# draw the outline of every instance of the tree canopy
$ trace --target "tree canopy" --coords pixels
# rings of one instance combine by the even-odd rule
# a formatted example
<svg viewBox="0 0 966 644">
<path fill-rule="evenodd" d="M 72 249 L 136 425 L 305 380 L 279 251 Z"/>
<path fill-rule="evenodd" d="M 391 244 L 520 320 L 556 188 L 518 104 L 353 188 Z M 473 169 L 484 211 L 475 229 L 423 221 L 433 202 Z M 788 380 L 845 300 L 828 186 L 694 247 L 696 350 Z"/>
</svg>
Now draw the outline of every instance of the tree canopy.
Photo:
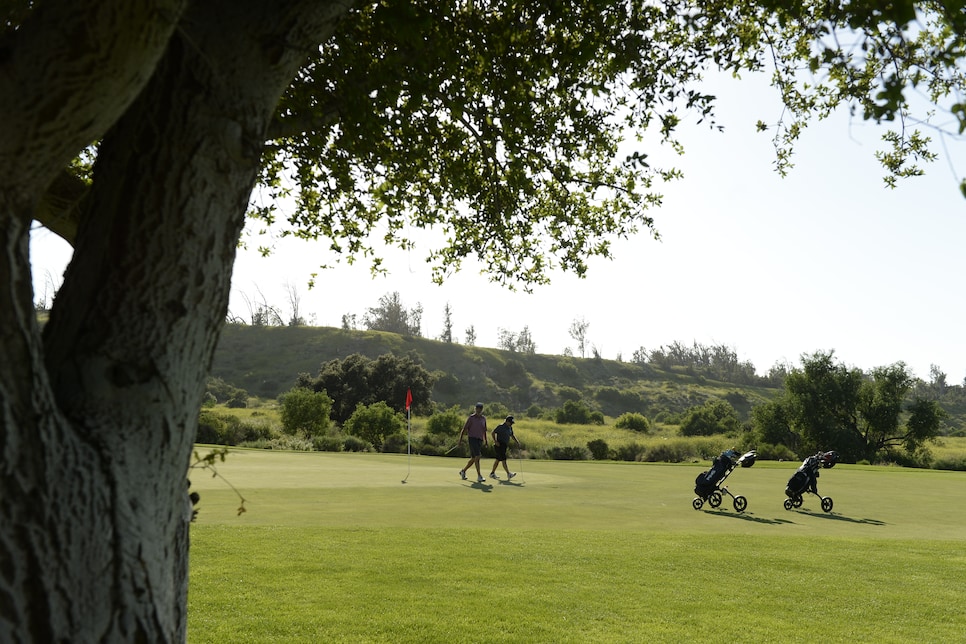
<svg viewBox="0 0 966 644">
<path fill-rule="evenodd" d="M 875 460 L 884 450 L 899 448 L 911 454 L 939 433 L 944 413 L 937 402 L 912 395 L 914 380 L 902 363 L 876 368 L 867 374 L 834 361 L 834 352 L 819 352 L 809 356 L 803 356 L 801 368 L 792 369 L 785 381 L 785 390 L 781 398 L 755 409 L 755 418 L 761 437 L 767 442 L 782 443 L 806 453 L 829 450 L 838 451 L 844 458 L 853 462 L 860 459 Z"/>
<path fill-rule="evenodd" d="M 780 171 L 789 168 L 791 147 L 806 121 L 846 104 L 861 118 L 893 123 L 880 158 L 891 178 L 917 174 L 934 153 L 927 136 L 963 132 L 964 2 L 858 1 L 795 4 L 777 0 L 480 1 L 386 0 L 359 2 L 311 0 L 9 0 L 0 11 L 0 331 L 4 359 L 0 364 L 0 540 L 5 550 L 0 641 L 177 641 L 185 638 L 189 504 L 185 482 L 207 371 L 227 311 L 232 265 L 247 211 L 267 222 L 286 221 L 289 234 L 325 242 L 346 261 L 369 259 L 378 271 L 380 244 L 411 245 L 408 229 L 434 229 L 444 241 L 427 254 L 438 279 L 476 257 L 493 280 L 525 286 L 545 282 L 551 268 L 585 274 L 588 257 L 609 255 L 613 239 L 656 230 L 650 209 L 660 204 L 659 182 L 679 175 L 655 153 L 660 144 L 677 153 L 676 129 L 688 117 L 714 127 L 714 98 L 700 84 L 708 70 L 771 72 L 787 110 L 779 117 L 764 115 L 760 127 L 774 132 Z M 34 220 L 70 241 L 75 251 L 42 332 L 34 313 L 28 240 Z M 261 182 L 264 201 L 252 201 L 253 188 Z"/>
</svg>

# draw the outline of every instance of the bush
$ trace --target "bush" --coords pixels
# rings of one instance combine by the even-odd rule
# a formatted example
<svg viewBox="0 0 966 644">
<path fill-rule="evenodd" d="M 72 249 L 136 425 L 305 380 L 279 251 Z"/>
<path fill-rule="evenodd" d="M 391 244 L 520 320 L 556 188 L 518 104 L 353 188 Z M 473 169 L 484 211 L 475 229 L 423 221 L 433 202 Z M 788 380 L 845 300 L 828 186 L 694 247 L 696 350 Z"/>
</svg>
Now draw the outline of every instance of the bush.
<svg viewBox="0 0 966 644">
<path fill-rule="evenodd" d="M 788 447 L 782 444 L 775 445 L 764 443 L 755 448 L 759 458 L 763 460 L 786 461 L 795 461 L 799 460 L 797 455 Z"/>
<path fill-rule="evenodd" d="M 650 423 L 644 415 L 637 413 L 623 413 L 615 420 L 615 427 L 639 432 L 646 433 L 650 430 Z"/>
<path fill-rule="evenodd" d="M 583 401 L 567 400 L 561 408 L 556 411 L 555 418 L 555 422 L 559 424 L 579 424 L 588 425 L 593 423 L 590 409 Z"/>
<path fill-rule="evenodd" d="M 935 459 L 932 464 L 933 469 L 962 471 L 966 471 L 966 456 L 940 456 Z"/>
<path fill-rule="evenodd" d="M 614 453 L 614 459 L 624 461 L 639 461 L 644 460 L 643 456 L 646 451 L 644 447 L 636 443 L 632 442 L 615 448 Z"/>
<path fill-rule="evenodd" d="M 565 401 L 576 401 L 580 400 L 581 394 L 579 390 L 575 388 L 567 386 L 563 386 L 558 389 L 557 394 L 559 398 Z"/>
<path fill-rule="evenodd" d="M 248 399 L 249 397 L 246 391 L 238 389 L 233 396 L 226 401 L 225 406 L 229 408 L 247 408 L 248 404 Z"/>
<path fill-rule="evenodd" d="M 343 442 L 343 450 L 347 452 L 366 452 L 371 451 L 371 445 L 360 438 L 353 436 L 347 436 Z"/>
<path fill-rule="evenodd" d="M 428 433 L 432 435 L 448 437 L 455 437 L 461 430 L 465 421 L 464 415 L 456 405 L 449 410 L 435 413 L 429 417 L 426 428 Z"/>
<path fill-rule="evenodd" d="M 385 453 L 408 453 L 409 447 L 409 439 L 406 433 L 396 433 L 385 438 L 381 446 L 381 451 Z"/>
<path fill-rule="evenodd" d="M 375 446 L 381 446 L 389 437 L 402 432 L 406 424 L 399 414 L 383 402 L 379 401 L 370 405 L 358 405 L 355 410 L 345 423 L 342 429 L 347 433 L 360 438 Z"/>
<path fill-rule="evenodd" d="M 314 436 L 312 440 L 313 449 L 317 451 L 332 452 L 340 452 L 343 448 L 343 440 L 340 436 L 334 435 Z"/>
<path fill-rule="evenodd" d="M 588 460 L 589 453 L 586 448 L 578 446 L 558 446 L 547 449 L 547 454 L 550 459 L 557 460 Z"/>
<path fill-rule="evenodd" d="M 592 456 L 595 460 L 605 460 L 609 458 L 609 447 L 606 441 L 599 439 L 595 439 L 587 442 L 587 447 Z"/>
<path fill-rule="evenodd" d="M 325 434 L 329 428 L 332 405 L 332 400 L 324 391 L 318 392 L 305 388 L 295 387 L 280 397 L 281 407 L 281 419 L 283 430 L 287 433 L 292 435 L 302 432 L 311 437 Z"/>
<path fill-rule="evenodd" d="M 267 420 L 261 420 L 257 422 L 249 422 L 229 414 L 219 414 L 206 409 L 200 411 L 196 437 L 196 442 L 201 443 L 236 446 L 248 442 L 272 438 L 273 434 L 272 429 Z"/>
<path fill-rule="evenodd" d="M 720 399 L 710 401 L 699 407 L 694 407 L 688 410 L 681 424 L 680 431 L 683 436 L 708 436 L 718 434 L 735 434 L 740 428 L 740 421 L 736 411 L 730 403 Z"/>
</svg>

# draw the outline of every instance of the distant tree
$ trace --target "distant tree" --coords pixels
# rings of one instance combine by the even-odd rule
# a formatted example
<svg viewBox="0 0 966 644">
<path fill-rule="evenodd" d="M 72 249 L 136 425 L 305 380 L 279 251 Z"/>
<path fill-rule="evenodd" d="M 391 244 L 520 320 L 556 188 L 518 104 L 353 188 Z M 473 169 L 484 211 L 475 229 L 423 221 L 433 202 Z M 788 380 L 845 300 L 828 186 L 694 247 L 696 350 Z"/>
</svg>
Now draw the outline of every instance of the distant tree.
<svg viewBox="0 0 966 644">
<path fill-rule="evenodd" d="M 693 407 L 686 412 L 680 427 L 681 434 L 685 436 L 708 436 L 718 434 L 735 434 L 739 431 L 741 426 L 737 412 L 731 404 L 724 400 L 714 399 L 698 407 Z"/>
<path fill-rule="evenodd" d="M 248 310 L 248 316 L 251 326 L 284 326 L 283 318 L 280 311 L 276 306 L 269 304 L 260 289 L 256 286 L 255 288 L 257 296 L 254 300 L 246 293 L 242 292 L 241 296 Z"/>
<path fill-rule="evenodd" d="M 517 350 L 521 353 L 529 355 L 534 355 L 536 352 L 536 345 L 528 326 L 525 325 L 517 338 Z"/>
<path fill-rule="evenodd" d="M 420 332 L 422 309 L 421 305 L 410 311 L 405 308 L 402 303 L 400 293 L 396 291 L 385 295 L 381 297 L 377 306 L 369 309 L 364 317 L 363 322 L 367 329 L 390 332 L 405 335 L 420 336 Z"/>
<path fill-rule="evenodd" d="M 641 346 L 633 352 L 631 361 L 635 364 L 644 365 L 648 363 L 649 354 L 645 347 Z"/>
<path fill-rule="evenodd" d="M 309 436 L 321 436 L 329 429 L 332 400 L 324 391 L 318 392 L 302 387 L 295 387 L 280 396 L 281 410 L 281 423 L 284 431 L 289 434 L 295 434 L 302 431 Z"/>
<path fill-rule="evenodd" d="M 555 422 L 559 424 L 595 424 L 593 411 L 585 402 L 578 400 L 568 400 L 555 412 Z"/>
<path fill-rule="evenodd" d="M 300 305 L 301 301 L 301 297 L 297 287 L 290 282 L 286 282 L 285 287 L 288 297 L 291 314 L 288 322 L 288 326 L 303 326 L 307 323 L 305 319 L 301 314 Z"/>
<path fill-rule="evenodd" d="M 790 429 L 790 422 L 788 406 L 785 396 L 781 396 L 777 399 L 754 406 L 751 411 L 751 425 L 756 441 L 763 444 L 778 445 L 784 445 L 797 453 L 799 445 L 799 436 Z"/>
<path fill-rule="evenodd" d="M 412 393 L 412 414 L 429 413 L 432 407 L 431 394 L 436 377 L 424 368 L 421 358 L 414 351 L 404 356 L 385 354 L 373 360 L 359 354 L 352 354 L 341 360 L 331 360 L 322 365 L 316 379 L 301 373 L 295 385 L 307 387 L 315 391 L 326 391 L 332 400 L 332 418 L 341 423 L 345 422 L 358 405 L 369 405 L 376 402 L 384 402 L 397 411 L 404 411 L 407 389 Z"/>
<path fill-rule="evenodd" d="M 911 453 L 938 434 L 945 414 L 936 402 L 913 396 L 911 401 L 906 401 L 914 381 L 903 362 L 873 369 L 868 376 L 856 368 L 849 368 L 834 361 L 834 351 L 816 353 L 802 358 L 802 367 L 791 372 L 786 379 L 785 387 L 790 429 L 800 436 L 803 450 L 834 449 L 851 461 L 862 459 L 873 460 L 884 449 L 900 447 Z"/>
<path fill-rule="evenodd" d="M 642 414 L 633 412 L 628 412 L 620 415 L 615 421 L 615 427 L 645 433 L 650 430 L 650 423 L 646 416 Z"/>
<path fill-rule="evenodd" d="M 452 326 L 452 311 L 450 303 L 448 301 L 444 308 L 444 316 L 443 331 L 439 339 L 444 342 L 449 343 L 453 343 Z"/>
<path fill-rule="evenodd" d="M 443 436 L 457 436 L 465 421 L 465 415 L 461 407 L 457 406 L 453 406 L 449 410 L 434 412 L 427 420 L 426 428 L 428 433 Z"/>
<path fill-rule="evenodd" d="M 930 366 L 930 380 L 929 384 L 937 400 L 940 399 L 945 395 L 948 387 L 947 378 L 947 374 L 942 371 L 938 365 L 932 364 Z"/>
<path fill-rule="evenodd" d="M 569 329 L 569 334 L 577 343 L 577 349 L 582 359 L 586 354 L 587 332 L 590 324 L 583 318 L 579 318 L 573 320 Z"/>
<path fill-rule="evenodd" d="M 512 352 L 516 352 L 517 348 L 517 337 L 515 333 L 503 328 L 498 328 L 498 337 L 497 344 L 500 349 Z"/>
<path fill-rule="evenodd" d="M 346 433 L 360 438 L 377 447 L 381 447 L 389 437 L 401 433 L 405 427 L 405 421 L 399 413 L 391 408 L 385 403 L 380 401 L 369 405 L 359 405 L 345 422 L 343 428 Z"/>
<path fill-rule="evenodd" d="M 354 314 L 343 314 L 342 319 L 342 330 L 346 331 L 353 330 L 357 328 L 357 316 Z"/>
<path fill-rule="evenodd" d="M 471 347 L 475 346 L 476 340 L 476 334 L 475 327 L 472 325 L 466 329 L 465 334 L 465 341 L 466 345 Z"/>
</svg>

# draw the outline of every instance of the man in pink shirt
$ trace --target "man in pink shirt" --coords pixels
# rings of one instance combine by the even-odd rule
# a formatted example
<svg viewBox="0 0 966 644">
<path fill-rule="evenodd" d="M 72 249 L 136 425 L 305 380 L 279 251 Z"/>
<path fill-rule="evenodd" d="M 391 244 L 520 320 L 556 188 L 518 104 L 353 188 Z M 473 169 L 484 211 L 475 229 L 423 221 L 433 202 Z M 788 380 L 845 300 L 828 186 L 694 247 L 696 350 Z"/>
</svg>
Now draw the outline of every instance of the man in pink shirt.
<svg viewBox="0 0 966 644">
<path fill-rule="evenodd" d="M 458 445 L 462 444 L 464 434 L 468 435 L 468 441 L 471 456 L 465 467 L 459 471 L 461 479 L 466 480 L 466 471 L 474 464 L 478 475 L 477 482 L 482 482 L 486 480 L 482 475 L 480 467 L 483 446 L 488 442 L 487 435 L 486 418 L 483 414 L 483 402 L 477 402 L 474 413 L 468 417 L 461 431 L 458 441 Z"/>
</svg>

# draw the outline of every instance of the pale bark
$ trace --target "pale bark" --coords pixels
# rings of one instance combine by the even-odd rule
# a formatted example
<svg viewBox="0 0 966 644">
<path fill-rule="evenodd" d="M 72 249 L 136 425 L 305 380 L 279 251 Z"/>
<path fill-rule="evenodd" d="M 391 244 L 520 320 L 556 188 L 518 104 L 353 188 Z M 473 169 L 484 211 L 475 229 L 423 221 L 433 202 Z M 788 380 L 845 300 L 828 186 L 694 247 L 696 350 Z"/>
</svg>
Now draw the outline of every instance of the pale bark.
<svg viewBox="0 0 966 644">
<path fill-rule="evenodd" d="M 29 215 L 67 146 L 44 140 L 50 133 L 79 130 L 71 154 L 100 134 L 85 122 L 47 124 L 43 116 L 24 114 L 36 121 L 28 136 L 0 147 L 0 171 L 10 168 L 14 148 L 37 144 L 46 151 L 29 175 L 30 182 L 16 185 L 0 174 L 0 337 L 4 358 L 0 366 L 0 439 L 0 642 L 179 641 L 185 639 L 189 505 L 186 492 L 186 474 L 204 382 L 227 305 L 234 253 L 268 126 L 280 96 L 312 47 L 323 41 L 347 5 L 313 0 L 204 0 L 189 7 L 170 38 L 145 87 L 121 107 L 100 148 L 93 183 L 77 228 L 75 252 L 41 338 L 33 315 L 27 245 Z M 96 42 L 130 40 L 108 30 Z M 68 92 L 84 83 L 70 76 Z"/>
</svg>

